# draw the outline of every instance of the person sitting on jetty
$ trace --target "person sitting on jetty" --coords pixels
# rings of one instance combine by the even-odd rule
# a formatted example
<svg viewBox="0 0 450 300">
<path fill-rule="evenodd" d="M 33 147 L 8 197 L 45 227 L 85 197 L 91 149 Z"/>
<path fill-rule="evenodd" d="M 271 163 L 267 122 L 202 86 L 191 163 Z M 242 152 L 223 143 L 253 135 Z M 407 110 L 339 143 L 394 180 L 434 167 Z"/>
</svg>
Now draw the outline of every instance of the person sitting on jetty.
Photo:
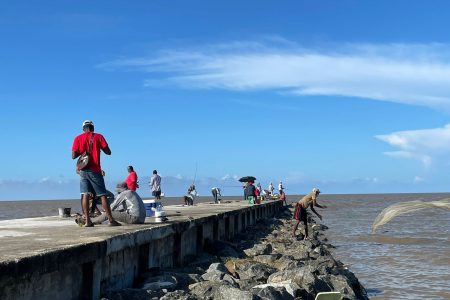
<svg viewBox="0 0 450 300">
<path fill-rule="evenodd" d="M 216 204 L 220 204 L 220 200 L 219 196 L 222 197 L 221 193 L 221 189 L 217 187 L 213 187 L 211 191 L 212 194 L 214 199 L 214 203 Z"/>
<path fill-rule="evenodd" d="M 313 212 L 318 216 L 321 221 L 322 217 L 314 208 L 314 206 L 324 209 L 328 207 L 324 205 L 319 205 L 317 202 L 317 198 L 320 193 L 320 189 L 314 188 L 311 193 L 308 194 L 302 198 L 296 203 L 295 208 L 294 217 L 297 221 L 294 227 L 293 233 L 294 237 L 297 229 L 300 222 L 303 221 L 305 228 L 305 233 L 304 240 L 309 239 L 308 232 L 308 221 L 306 208 L 310 207 Z"/>
<path fill-rule="evenodd" d="M 196 190 L 195 185 L 190 185 L 192 186 L 189 186 L 187 193 L 188 194 L 184 196 L 184 199 L 185 205 L 192 206 L 194 202 L 194 201 L 197 196 L 198 195 Z"/>
<path fill-rule="evenodd" d="M 146 213 L 145 206 L 142 200 L 138 194 L 134 191 L 128 190 L 126 184 L 122 183 L 117 185 L 116 191 L 118 194 L 115 198 L 111 205 L 111 213 L 115 220 L 123 223 L 130 224 L 141 224 L 145 222 Z M 95 224 L 100 224 L 108 219 L 106 213 L 102 213 L 100 216 L 92 218 L 92 222 Z"/>
</svg>

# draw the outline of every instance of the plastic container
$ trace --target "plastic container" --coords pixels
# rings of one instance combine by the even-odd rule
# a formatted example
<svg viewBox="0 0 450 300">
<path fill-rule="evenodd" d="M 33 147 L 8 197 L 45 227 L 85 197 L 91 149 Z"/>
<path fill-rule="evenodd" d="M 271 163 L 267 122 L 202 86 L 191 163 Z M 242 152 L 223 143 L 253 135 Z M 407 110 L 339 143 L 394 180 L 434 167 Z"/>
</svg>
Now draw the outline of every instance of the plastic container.
<svg viewBox="0 0 450 300">
<path fill-rule="evenodd" d="M 154 199 L 151 199 L 147 200 L 143 200 L 146 212 L 146 216 L 149 217 L 155 216 L 154 215 L 155 213 L 156 203 Z"/>
</svg>

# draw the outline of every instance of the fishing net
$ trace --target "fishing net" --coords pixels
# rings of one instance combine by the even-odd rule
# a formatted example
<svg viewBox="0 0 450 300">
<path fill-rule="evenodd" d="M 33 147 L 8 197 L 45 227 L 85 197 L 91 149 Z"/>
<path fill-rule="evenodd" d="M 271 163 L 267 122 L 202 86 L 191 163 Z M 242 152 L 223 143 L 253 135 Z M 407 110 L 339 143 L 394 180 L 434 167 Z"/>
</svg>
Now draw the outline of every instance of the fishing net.
<svg viewBox="0 0 450 300">
<path fill-rule="evenodd" d="M 416 211 L 428 208 L 434 208 L 450 210 L 450 198 L 446 198 L 436 201 L 424 202 L 419 200 L 415 201 L 397 203 L 386 208 L 377 216 L 372 226 L 372 234 L 376 231 L 378 227 L 383 225 L 387 223 L 397 216 Z"/>
</svg>

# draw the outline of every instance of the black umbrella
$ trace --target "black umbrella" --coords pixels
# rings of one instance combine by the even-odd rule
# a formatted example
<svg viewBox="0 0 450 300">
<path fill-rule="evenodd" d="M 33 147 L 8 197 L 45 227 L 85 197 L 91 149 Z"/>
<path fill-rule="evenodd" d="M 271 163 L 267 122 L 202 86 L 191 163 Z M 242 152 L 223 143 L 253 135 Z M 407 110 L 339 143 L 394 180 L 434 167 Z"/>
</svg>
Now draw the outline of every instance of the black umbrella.
<svg viewBox="0 0 450 300">
<path fill-rule="evenodd" d="M 251 176 L 246 176 L 239 179 L 240 182 L 244 182 L 253 181 L 253 183 L 256 179 L 255 177 Z"/>
</svg>

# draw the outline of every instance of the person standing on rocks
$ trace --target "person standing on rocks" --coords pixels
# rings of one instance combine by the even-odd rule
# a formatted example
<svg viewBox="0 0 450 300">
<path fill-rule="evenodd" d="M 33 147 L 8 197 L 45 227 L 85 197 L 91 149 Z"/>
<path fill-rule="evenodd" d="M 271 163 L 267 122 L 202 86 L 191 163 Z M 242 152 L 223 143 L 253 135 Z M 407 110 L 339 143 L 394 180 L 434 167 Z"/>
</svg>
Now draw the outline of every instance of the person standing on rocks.
<svg viewBox="0 0 450 300">
<path fill-rule="evenodd" d="M 314 188 L 311 193 L 308 194 L 301 199 L 297 202 L 295 208 L 294 217 L 297 221 L 294 227 L 293 233 L 294 237 L 297 229 L 300 222 L 303 221 L 305 228 L 305 235 L 304 240 L 309 239 L 308 234 L 308 225 L 307 212 L 306 210 L 309 206 L 313 212 L 318 216 L 321 221 L 322 217 L 314 208 L 314 206 L 324 209 L 328 207 L 324 205 L 319 205 L 317 202 L 317 198 L 320 193 L 320 189 Z"/>
</svg>

